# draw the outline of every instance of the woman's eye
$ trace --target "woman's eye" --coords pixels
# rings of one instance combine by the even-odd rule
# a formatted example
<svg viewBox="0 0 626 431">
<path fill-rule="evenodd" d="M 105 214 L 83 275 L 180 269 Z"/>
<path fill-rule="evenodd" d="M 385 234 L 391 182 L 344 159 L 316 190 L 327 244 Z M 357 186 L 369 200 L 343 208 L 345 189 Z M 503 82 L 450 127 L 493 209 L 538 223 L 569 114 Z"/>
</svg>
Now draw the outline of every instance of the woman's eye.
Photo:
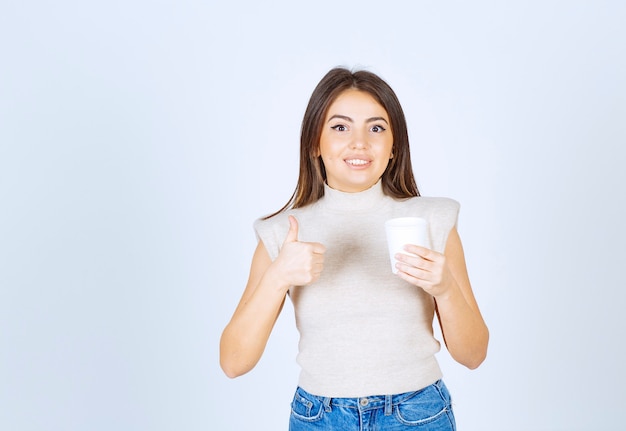
<svg viewBox="0 0 626 431">
<path fill-rule="evenodd" d="M 386 130 L 385 128 L 379 125 L 376 125 L 371 128 L 372 133 L 373 132 L 376 133 L 380 133 Z"/>
<path fill-rule="evenodd" d="M 345 131 L 348 129 L 343 125 L 339 124 L 331 127 L 331 128 L 335 130 L 340 132 Z"/>
</svg>

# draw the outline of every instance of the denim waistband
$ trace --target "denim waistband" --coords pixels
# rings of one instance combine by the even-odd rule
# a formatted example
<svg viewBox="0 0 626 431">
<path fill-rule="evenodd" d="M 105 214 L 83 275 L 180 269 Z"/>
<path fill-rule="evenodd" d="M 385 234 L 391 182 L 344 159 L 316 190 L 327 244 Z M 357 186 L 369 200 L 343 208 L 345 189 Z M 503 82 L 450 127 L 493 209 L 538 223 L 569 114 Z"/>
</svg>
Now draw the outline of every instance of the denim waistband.
<svg viewBox="0 0 626 431">
<path fill-rule="evenodd" d="M 326 397 L 314 395 L 306 392 L 311 396 L 318 398 L 324 405 L 327 411 L 332 406 L 358 409 L 364 411 L 374 409 L 384 408 L 386 412 L 391 410 L 393 406 L 400 404 L 406 400 L 415 396 L 427 388 L 423 388 L 418 390 L 399 394 L 387 395 L 376 395 L 361 397 L 352 397 L 348 398 L 340 397 Z M 439 387 L 443 384 L 441 379 L 429 386 L 435 386 Z M 298 388 L 305 392 L 302 388 Z"/>
</svg>

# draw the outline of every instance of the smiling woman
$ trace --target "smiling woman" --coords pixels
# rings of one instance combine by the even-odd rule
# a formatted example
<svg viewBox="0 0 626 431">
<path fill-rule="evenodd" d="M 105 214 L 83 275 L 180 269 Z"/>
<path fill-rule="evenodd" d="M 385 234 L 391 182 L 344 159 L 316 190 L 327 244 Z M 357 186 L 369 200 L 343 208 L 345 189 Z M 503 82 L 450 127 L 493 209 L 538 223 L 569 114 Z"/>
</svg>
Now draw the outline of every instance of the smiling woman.
<svg viewBox="0 0 626 431">
<path fill-rule="evenodd" d="M 374 73 L 337 68 L 330 71 L 315 88 L 304 116 L 301 139 L 300 174 L 294 194 L 284 208 L 254 223 L 259 241 L 252 260 L 248 282 L 236 310 L 222 334 L 220 346 L 221 367 L 230 378 L 245 374 L 258 363 L 287 296 L 293 303 L 300 336 L 298 362 L 302 370 L 292 405 L 289 430 L 333 429 L 358 430 L 364 422 L 373 429 L 413 429 L 416 424 L 427 430 L 455 430 L 451 401 L 435 356 L 441 345 L 434 337 L 432 324 L 436 312 L 445 343 L 453 358 L 469 368 L 477 368 L 487 355 L 488 333 L 470 286 L 461 242 L 456 227 L 459 203 L 447 198 L 420 197 L 411 167 L 407 129 L 403 111 L 393 90 Z M 390 271 L 384 225 L 389 218 L 420 217 L 428 224 L 429 247 L 406 243 L 403 253 L 396 253 L 394 271 Z"/>
</svg>

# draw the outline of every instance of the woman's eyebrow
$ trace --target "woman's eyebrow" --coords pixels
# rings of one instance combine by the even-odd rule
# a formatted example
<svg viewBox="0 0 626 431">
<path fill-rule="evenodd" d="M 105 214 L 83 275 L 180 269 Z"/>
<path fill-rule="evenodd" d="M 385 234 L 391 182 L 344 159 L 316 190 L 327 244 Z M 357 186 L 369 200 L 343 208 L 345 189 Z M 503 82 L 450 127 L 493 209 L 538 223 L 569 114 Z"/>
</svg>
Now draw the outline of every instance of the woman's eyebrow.
<svg viewBox="0 0 626 431">
<path fill-rule="evenodd" d="M 353 119 L 347 116 L 338 114 L 334 114 L 336 115 L 331 116 L 328 121 L 329 122 L 334 119 L 340 119 L 353 123 L 354 121 Z M 387 120 L 385 118 L 381 117 L 371 117 L 366 120 L 366 124 L 367 123 L 378 121 L 383 121 L 388 124 L 389 124 Z"/>
<path fill-rule="evenodd" d="M 379 121 L 383 121 L 388 124 L 389 124 L 387 120 L 385 118 L 381 117 L 372 117 L 366 120 L 367 123 L 372 122 Z"/>
<path fill-rule="evenodd" d="M 342 119 L 349 122 L 353 123 L 354 121 L 349 117 L 344 115 L 336 114 L 332 116 L 331 116 L 328 121 L 329 122 L 334 119 Z"/>
</svg>

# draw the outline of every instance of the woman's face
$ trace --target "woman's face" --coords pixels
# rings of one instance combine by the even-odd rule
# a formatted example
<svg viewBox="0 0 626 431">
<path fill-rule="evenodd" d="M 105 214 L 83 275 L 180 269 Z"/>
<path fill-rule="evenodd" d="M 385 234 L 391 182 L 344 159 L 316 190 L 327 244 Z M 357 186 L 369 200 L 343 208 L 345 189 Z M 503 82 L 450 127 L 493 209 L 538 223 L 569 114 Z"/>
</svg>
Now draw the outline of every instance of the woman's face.
<svg viewBox="0 0 626 431">
<path fill-rule="evenodd" d="M 325 167 L 328 185 L 334 189 L 345 192 L 358 192 L 366 190 L 372 186 L 379 180 L 386 168 L 392 155 L 393 138 L 389 117 L 386 111 L 369 93 L 353 89 L 349 89 L 341 93 L 330 106 L 323 124 L 319 147 L 319 151 Z"/>
</svg>

